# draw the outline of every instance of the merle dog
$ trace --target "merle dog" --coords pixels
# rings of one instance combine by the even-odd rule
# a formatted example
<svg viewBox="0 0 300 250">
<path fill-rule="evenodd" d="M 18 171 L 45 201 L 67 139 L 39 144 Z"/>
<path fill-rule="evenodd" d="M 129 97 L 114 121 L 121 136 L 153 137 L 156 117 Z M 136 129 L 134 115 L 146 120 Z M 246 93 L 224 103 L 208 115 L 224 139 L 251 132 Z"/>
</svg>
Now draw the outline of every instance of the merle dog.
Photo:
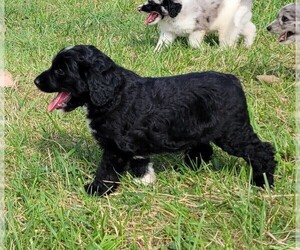
<svg viewBox="0 0 300 250">
<path fill-rule="evenodd" d="M 92 183 L 86 186 L 87 193 L 101 195 L 110 193 L 117 187 L 120 175 L 126 170 L 126 166 L 130 167 L 136 176 L 141 178 L 145 182 L 150 182 L 154 180 L 154 173 L 149 156 L 157 153 L 184 151 L 186 164 L 190 164 L 198 158 L 208 162 L 213 152 L 211 143 L 215 144 L 232 155 L 244 158 L 253 167 L 253 180 L 256 185 L 262 187 L 265 183 L 264 172 L 269 185 L 273 186 L 273 175 L 276 165 L 273 148 L 270 143 L 261 141 L 251 128 L 244 92 L 238 79 L 233 75 L 214 72 L 191 73 L 187 74 L 167 77 L 142 77 L 128 70 L 117 65 L 108 57 L 93 46 L 78 45 L 63 49 L 55 57 L 50 68 L 39 75 L 34 82 L 40 90 L 49 93 L 58 92 L 57 96 L 50 104 L 48 110 L 61 109 L 65 111 L 70 111 L 80 106 L 85 106 L 93 135 L 103 150 L 102 159 Z"/>
<path fill-rule="evenodd" d="M 299 21 L 300 15 L 300 11 L 299 7 L 297 8 L 298 3 L 293 3 L 286 5 L 280 9 L 276 19 L 271 23 L 268 25 L 267 30 L 273 33 L 278 34 L 280 35 L 277 41 L 281 44 L 289 44 L 293 43 L 297 40 L 299 39 L 300 22 Z"/>
<path fill-rule="evenodd" d="M 192 0 L 147 0 L 144 4 L 138 7 L 139 11 L 148 14 L 144 24 L 151 25 L 158 24 L 160 31 L 160 36 L 155 51 L 159 51 L 165 46 L 171 45 L 178 36 L 187 36 L 191 46 L 195 48 L 199 48 L 204 37 L 208 33 L 213 32 L 217 32 L 219 36 L 219 42 L 221 46 L 235 46 L 240 36 L 244 37 L 244 45 L 251 46 L 254 41 L 256 30 L 256 26 L 251 22 L 252 14 L 252 0 Z"/>
</svg>

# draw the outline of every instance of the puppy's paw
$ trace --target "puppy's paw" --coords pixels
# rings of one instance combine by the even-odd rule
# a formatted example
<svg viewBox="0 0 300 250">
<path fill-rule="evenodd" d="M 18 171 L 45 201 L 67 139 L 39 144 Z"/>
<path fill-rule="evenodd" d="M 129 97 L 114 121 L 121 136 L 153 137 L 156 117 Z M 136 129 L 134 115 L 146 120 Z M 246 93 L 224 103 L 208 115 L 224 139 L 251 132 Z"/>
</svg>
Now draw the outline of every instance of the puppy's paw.
<svg viewBox="0 0 300 250">
<path fill-rule="evenodd" d="M 107 195 L 111 193 L 115 190 L 116 186 L 112 185 L 109 186 L 104 184 L 105 183 L 93 182 L 92 183 L 85 185 L 85 189 L 88 194 L 91 195 L 96 196 L 100 196 Z"/>
<path fill-rule="evenodd" d="M 273 174 L 267 173 L 266 174 L 258 175 L 254 175 L 253 177 L 253 181 L 255 185 L 259 187 L 264 188 L 268 186 L 271 188 L 275 187 L 274 186 L 274 179 Z M 267 181 L 268 183 L 265 182 Z"/>
</svg>

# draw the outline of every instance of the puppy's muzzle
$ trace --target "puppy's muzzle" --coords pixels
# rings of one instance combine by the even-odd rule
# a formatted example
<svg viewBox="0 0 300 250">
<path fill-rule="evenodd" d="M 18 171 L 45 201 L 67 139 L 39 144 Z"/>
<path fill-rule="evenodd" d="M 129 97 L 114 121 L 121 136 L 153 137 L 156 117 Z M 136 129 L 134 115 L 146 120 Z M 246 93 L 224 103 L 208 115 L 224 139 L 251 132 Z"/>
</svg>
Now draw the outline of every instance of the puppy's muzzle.
<svg viewBox="0 0 300 250">
<path fill-rule="evenodd" d="M 37 78 L 39 77 L 35 78 L 34 83 L 39 89 L 40 86 L 40 82 L 41 82 L 39 78 Z"/>
</svg>

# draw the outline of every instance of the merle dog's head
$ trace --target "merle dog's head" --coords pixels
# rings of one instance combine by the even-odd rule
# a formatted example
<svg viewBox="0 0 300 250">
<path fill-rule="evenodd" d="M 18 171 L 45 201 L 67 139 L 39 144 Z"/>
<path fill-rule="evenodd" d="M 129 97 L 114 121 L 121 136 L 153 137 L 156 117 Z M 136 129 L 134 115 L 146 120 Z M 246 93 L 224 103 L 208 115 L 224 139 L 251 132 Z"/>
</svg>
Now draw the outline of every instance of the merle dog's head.
<svg viewBox="0 0 300 250">
<path fill-rule="evenodd" d="M 48 111 L 52 111 L 55 109 L 61 109 L 65 111 L 69 111 L 73 110 L 79 106 L 90 104 L 98 106 L 104 106 L 113 99 L 114 92 L 118 84 L 118 76 L 115 76 L 113 72 L 117 66 L 112 60 L 96 48 L 94 46 L 86 45 L 76 45 L 78 46 L 68 47 L 63 49 L 55 56 L 49 69 L 41 73 L 34 81 L 35 84 L 41 91 L 49 93 L 58 93 L 57 95 L 48 106 Z"/>
<path fill-rule="evenodd" d="M 277 17 L 273 22 L 268 25 L 267 30 L 271 32 L 276 34 L 280 34 L 279 39 L 278 37 L 278 42 L 284 44 L 289 44 L 295 42 L 297 34 L 297 30 L 296 26 L 300 25 L 298 20 L 297 20 L 300 16 L 299 10 L 297 10 L 295 2 L 287 5 L 280 9 L 280 10 Z"/>
<path fill-rule="evenodd" d="M 171 17 L 172 18 L 176 17 L 179 13 L 181 11 L 182 5 L 175 0 L 148 0 L 145 4 L 141 5 L 138 7 L 138 11 L 142 12 L 149 13 L 149 14 L 145 21 L 145 24 L 150 25 L 156 24 L 157 23 L 162 19 L 167 16 Z"/>
</svg>

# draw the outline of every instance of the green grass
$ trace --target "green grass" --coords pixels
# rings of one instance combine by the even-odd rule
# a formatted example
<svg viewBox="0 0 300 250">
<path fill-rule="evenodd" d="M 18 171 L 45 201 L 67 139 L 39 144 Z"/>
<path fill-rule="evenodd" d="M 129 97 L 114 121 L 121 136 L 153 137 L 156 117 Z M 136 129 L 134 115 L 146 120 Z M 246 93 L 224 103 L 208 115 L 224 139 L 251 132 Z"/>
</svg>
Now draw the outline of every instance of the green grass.
<svg viewBox="0 0 300 250">
<path fill-rule="evenodd" d="M 6 193 L 5 197 L 6 213 L 6 225 L 5 248 L 10 249 L 205 249 L 288 249 L 294 247 L 295 210 L 295 148 L 294 144 L 295 130 L 295 97 L 294 46 L 281 46 L 277 44 L 277 37 L 265 31 L 266 25 L 275 17 L 279 7 L 288 2 L 279 1 L 255 1 L 254 12 L 254 22 L 257 26 L 258 32 L 255 44 L 249 49 L 239 46 L 234 49 L 222 49 L 206 40 L 200 50 L 189 48 L 185 39 L 178 39 L 174 45 L 160 53 L 153 53 L 158 37 L 157 27 L 144 27 L 143 22 L 144 16 L 136 12 L 136 7 L 144 1 L 117 0 L 113 1 L 78 0 L 26 1 L 6 1 L 5 13 L 6 27 L 6 66 L 16 79 L 16 87 L 5 90 L 5 116 L 6 122 L 5 135 Z M 252 125 L 262 140 L 271 141 L 275 148 L 278 165 L 275 178 L 276 186 L 272 192 L 259 190 L 249 184 L 250 168 L 243 160 L 229 156 L 216 148 L 213 161 L 199 170 L 193 172 L 182 165 L 182 155 L 165 155 L 152 157 L 159 171 L 156 184 L 145 187 L 134 183 L 129 175 L 124 176 L 116 193 L 104 198 L 89 197 L 83 190 L 83 184 L 91 180 L 101 155 L 86 126 L 82 109 L 68 114 L 47 113 L 46 108 L 52 96 L 41 93 L 34 86 L 33 79 L 50 65 L 51 59 L 61 48 L 73 44 L 94 44 L 119 64 L 144 76 L 162 76 L 197 71 L 213 70 L 236 74 L 242 81 L 246 93 Z M 266 84 L 256 80 L 256 75 L 273 74 L 281 79 L 279 83 Z M 171 169 L 176 165 L 184 171 L 183 175 Z"/>
</svg>

